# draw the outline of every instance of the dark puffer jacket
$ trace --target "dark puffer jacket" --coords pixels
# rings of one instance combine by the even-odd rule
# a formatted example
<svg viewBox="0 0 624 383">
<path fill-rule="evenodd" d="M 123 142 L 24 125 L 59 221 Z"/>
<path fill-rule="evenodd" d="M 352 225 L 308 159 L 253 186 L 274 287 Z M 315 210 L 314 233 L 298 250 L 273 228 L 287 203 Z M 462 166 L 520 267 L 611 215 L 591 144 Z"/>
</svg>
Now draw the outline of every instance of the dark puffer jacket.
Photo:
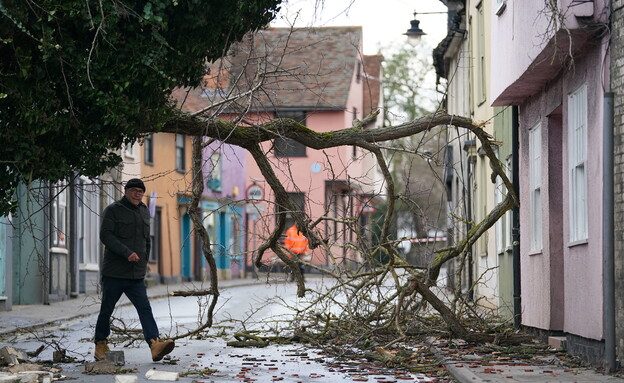
<svg viewBox="0 0 624 383">
<path fill-rule="evenodd" d="M 148 259 L 150 248 L 150 217 L 148 209 L 141 201 L 138 206 L 134 205 L 124 196 L 122 199 L 111 204 L 103 211 L 103 219 L 100 234 L 100 239 L 105 246 L 102 268 L 102 275 L 108 277 L 130 279 L 142 279 L 146 276 Z M 141 259 L 136 262 L 131 262 L 127 259 L 134 251 Z"/>
</svg>

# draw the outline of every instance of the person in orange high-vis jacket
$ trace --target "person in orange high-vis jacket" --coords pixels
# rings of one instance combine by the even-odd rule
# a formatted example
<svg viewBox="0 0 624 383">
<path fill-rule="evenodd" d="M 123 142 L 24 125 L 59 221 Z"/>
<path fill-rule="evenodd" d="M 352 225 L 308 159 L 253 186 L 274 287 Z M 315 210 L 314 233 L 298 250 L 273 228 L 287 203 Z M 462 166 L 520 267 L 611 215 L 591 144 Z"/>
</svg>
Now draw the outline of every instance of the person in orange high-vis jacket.
<svg viewBox="0 0 624 383">
<path fill-rule="evenodd" d="M 284 243 L 285 246 L 289 251 L 300 259 L 308 254 L 310 250 L 308 244 L 308 240 L 299 230 L 294 223 L 286 232 L 286 237 Z M 304 272 L 304 268 L 303 264 L 299 263 L 299 269 L 303 278 Z M 290 279 L 294 281 L 294 274 L 291 273 Z"/>
</svg>

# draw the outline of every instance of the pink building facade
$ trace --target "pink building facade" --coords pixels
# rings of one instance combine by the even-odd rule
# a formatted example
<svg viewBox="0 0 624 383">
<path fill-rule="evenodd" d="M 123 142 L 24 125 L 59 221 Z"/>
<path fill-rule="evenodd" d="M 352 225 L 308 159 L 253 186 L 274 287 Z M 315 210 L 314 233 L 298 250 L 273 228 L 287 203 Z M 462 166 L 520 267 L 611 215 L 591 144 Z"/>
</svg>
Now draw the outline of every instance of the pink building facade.
<svg viewBox="0 0 624 383">
<path fill-rule="evenodd" d="M 492 57 L 490 89 L 494 106 L 519 106 L 519 128 L 521 260 L 521 305 L 522 325 L 545 335 L 565 335 L 570 352 L 583 355 L 593 362 L 601 362 L 604 353 L 603 298 L 603 207 L 602 196 L 603 130 L 603 94 L 609 81 L 609 61 L 607 25 L 608 10 L 606 1 L 597 0 L 573 6 L 571 0 L 560 1 L 556 10 L 547 9 L 542 0 L 506 0 L 492 10 Z"/>
<path fill-rule="evenodd" d="M 380 95 L 378 81 L 372 85 L 365 71 L 361 51 L 361 27 L 333 27 L 308 30 L 271 29 L 261 32 L 262 50 L 286 52 L 280 64 L 281 68 L 300 68 L 297 78 L 283 78 L 277 83 L 271 100 L 260 100 L 250 108 L 257 114 L 247 114 L 246 121 L 263 121 L 277 117 L 293 118 L 315 132 L 325 132 L 352 127 L 356 119 L 360 120 L 378 106 L 380 101 L 365 100 L 365 89 L 371 86 L 377 87 L 376 95 Z M 362 256 L 354 250 L 358 237 L 368 229 L 375 198 L 380 198 L 382 184 L 379 169 L 369 153 L 353 146 L 315 150 L 279 137 L 262 145 L 275 172 L 297 205 L 314 221 L 322 217 L 315 228 L 328 243 L 328 248 L 317 248 L 312 251 L 308 260 L 315 267 L 327 268 L 357 266 Z M 275 227 L 280 207 L 275 204 L 275 198 L 253 158 L 249 155 L 247 165 L 247 185 L 262 189 L 262 198 L 249 206 L 247 212 L 248 231 L 247 242 L 248 254 L 256 256 L 255 250 Z M 280 266 L 275 254 L 267 252 L 262 260 L 264 264 Z M 286 229 L 294 223 L 287 214 Z M 252 257 L 248 256 L 247 265 L 251 268 Z M 379 73 L 369 74 L 378 79 Z M 350 220 L 351 224 L 345 224 L 344 219 Z"/>
</svg>

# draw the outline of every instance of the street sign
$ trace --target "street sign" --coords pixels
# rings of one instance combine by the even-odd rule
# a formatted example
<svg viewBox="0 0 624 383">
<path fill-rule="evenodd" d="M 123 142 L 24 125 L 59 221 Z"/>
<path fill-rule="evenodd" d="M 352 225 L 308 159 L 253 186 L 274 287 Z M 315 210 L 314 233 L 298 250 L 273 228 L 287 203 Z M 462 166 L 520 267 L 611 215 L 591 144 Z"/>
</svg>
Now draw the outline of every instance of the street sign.
<svg viewBox="0 0 624 383">
<path fill-rule="evenodd" d="M 252 202 L 252 203 L 256 203 L 261 201 L 264 197 L 264 192 L 261 186 L 258 185 L 254 183 L 247 188 L 246 194 L 246 198 Z"/>
</svg>

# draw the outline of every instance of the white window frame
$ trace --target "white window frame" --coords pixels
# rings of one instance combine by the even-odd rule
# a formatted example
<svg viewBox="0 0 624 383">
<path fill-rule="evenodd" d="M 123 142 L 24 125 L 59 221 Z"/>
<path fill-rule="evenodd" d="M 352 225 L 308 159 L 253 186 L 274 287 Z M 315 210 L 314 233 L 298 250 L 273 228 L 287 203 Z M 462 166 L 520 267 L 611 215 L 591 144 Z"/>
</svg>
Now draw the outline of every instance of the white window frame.
<svg viewBox="0 0 624 383">
<path fill-rule="evenodd" d="M 477 13 L 477 25 L 478 29 L 477 34 L 477 61 L 476 65 L 477 89 L 477 100 L 479 105 L 485 102 L 487 97 L 486 92 L 486 73 L 485 43 L 485 11 L 483 2 L 479 2 L 476 7 Z"/>
<path fill-rule="evenodd" d="M 186 169 L 186 140 L 185 135 L 181 134 L 175 134 L 175 148 L 176 170 L 184 172 Z"/>
<path fill-rule="evenodd" d="M 504 235 L 504 246 L 508 249 L 512 247 L 512 229 L 513 231 L 512 222 L 512 208 L 505 213 L 504 220 L 505 224 Z M 510 181 L 512 178 L 512 160 L 511 155 L 508 159 L 507 157 L 505 173 Z"/>
<path fill-rule="evenodd" d="M 104 203 L 102 207 L 102 210 L 114 202 L 115 202 L 116 198 L 116 191 L 115 186 L 112 181 L 108 181 L 110 182 L 105 183 L 104 190 Z"/>
<path fill-rule="evenodd" d="M 150 134 L 145 137 L 145 138 L 143 142 L 144 150 L 144 163 L 151 165 L 153 165 L 154 161 L 154 134 Z"/>
<path fill-rule="evenodd" d="M 135 159 L 134 146 L 133 144 L 126 144 L 124 147 L 124 153 L 125 157 L 132 159 Z"/>
<path fill-rule="evenodd" d="M 497 221 L 495 226 L 496 234 L 496 249 L 498 254 L 501 254 L 508 250 L 511 246 L 511 218 L 512 210 L 510 209 L 504 214 L 502 218 Z M 495 205 L 500 204 L 503 200 L 503 198 L 508 191 L 501 177 L 497 177 L 495 189 Z M 505 165 L 505 173 L 508 179 L 511 179 L 511 156 L 507 158 Z"/>
<path fill-rule="evenodd" d="M 99 209 L 100 207 L 100 187 L 99 182 L 91 180 L 85 177 L 81 177 L 79 185 L 77 206 L 78 208 L 78 215 L 77 230 L 80 268 L 84 270 L 97 270 L 99 261 L 100 250 L 99 241 L 100 217 Z"/>
<path fill-rule="evenodd" d="M 52 188 L 51 215 L 51 246 L 57 248 L 67 248 L 67 213 L 68 199 L 67 186 L 65 182 L 61 181 L 55 184 Z"/>
<path fill-rule="evenodd" d="M 541 124 L 539 123 L 529 130 L 529 177 L 530 199 L 529 221 L 530 235 L 530 251 L 533 252 L 541 251 L 543 247 L 542 232 L 542 198 L 541 193 L 542 173 L 541 169 L 542 163 L 541 155 L 542 145 L 541 132 L 542 134 Z"/>
<path fill-rule="evenodd" d="M 568 165 L 569 185 L 568 189 L 570 241 L 575 242 L 587 240 L 588 236 L 587 189 L 587 87 L 588 85 L 584 84 L 568 95 Z"/>
<path fill-rule="evenodd" d="M 504 227 L 504 223 L 502 219 L 498 219 L 495 225 L 496 249 L 498 254 L 503 253 L 505 250 L 504 236 L 503 232 L 505 228 Z M 495 187 L 495 205 L 498 206 L 503 200 L 503 193 L 504 185 L 502 181 L 501 177 L 497 177 Z"/>
</svg>

